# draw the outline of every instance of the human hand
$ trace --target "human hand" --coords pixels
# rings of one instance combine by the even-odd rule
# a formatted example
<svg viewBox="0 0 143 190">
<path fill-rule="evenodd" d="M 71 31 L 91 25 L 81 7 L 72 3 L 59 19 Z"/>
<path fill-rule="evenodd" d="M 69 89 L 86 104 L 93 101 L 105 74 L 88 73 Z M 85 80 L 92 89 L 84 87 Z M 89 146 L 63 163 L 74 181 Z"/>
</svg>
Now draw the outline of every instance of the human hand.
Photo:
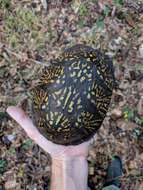
<svg viewBox="0 0 143 190">
<path fill-rule="evenodd" d="M 28 116 L 20 107 L 14 106 L 10 106 L 7 110 L 8 114 L 24 129 L 28 136 L 44 150 L 50 154 L 52 158 L 52 168 L 51 185 L 50 190 L 58 190 L 60 189 L 65 190 L 67 189 L 72 190 L 76 190 L 78 189 L 83 190 L 87 190 L 88 168 L 86 158 L 88 154 L 88 150 L 91 140 L 75 146 L 70 146 L 58 145 L 48 140 L 41 134 Z"/>
<path fill-rule="evenodd" d="M 44 150 L 50 154 L 54 159 L 68 159 L 68 157 L 86 157 L 88 154 L 88 150 L 91 140 L 89 141 L 87 141 L 79 145 L 73 145 L 75 146 L 70 145 L 70 146 L 59 145 L 52 142 L 46 139 L 38 130 L 34 125 L 32 121 L 29 117 L 20 107 L 14 106 L 9 106 L 7 110 L 8 114 L 22 127 L 30 138 Z"/>
</svg>

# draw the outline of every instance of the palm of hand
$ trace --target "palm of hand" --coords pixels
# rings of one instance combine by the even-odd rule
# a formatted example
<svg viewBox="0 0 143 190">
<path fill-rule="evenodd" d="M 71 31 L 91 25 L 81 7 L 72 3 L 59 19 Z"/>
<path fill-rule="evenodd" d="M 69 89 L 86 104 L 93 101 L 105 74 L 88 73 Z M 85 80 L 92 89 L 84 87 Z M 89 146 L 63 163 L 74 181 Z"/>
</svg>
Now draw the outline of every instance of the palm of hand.
<svg viewBox="0 0 143 190">
<path fill-rule="evenodd" d="M 15 106 L 12 106 L 7 109 L 8 114 L 15 120 L 16 120 L 19 125 L 23 128 L 29 137 L 33 140 L 43 149 L 51 155 L 51 157 L 53 157 L 56 159 L 65 159 L 77 156 L 78 157 L 86 157 L 88 154 L 88 148 L 91 141 L 92 140 L 83 143 L 79 145 L 74 146 L 70 146 L 58 145 L 48 140 L 43 136 L 40 133 L 36 127 L 36 126 L 33 125 L 32 121 L 24 111 L 20 108 Z"/>
</svg>

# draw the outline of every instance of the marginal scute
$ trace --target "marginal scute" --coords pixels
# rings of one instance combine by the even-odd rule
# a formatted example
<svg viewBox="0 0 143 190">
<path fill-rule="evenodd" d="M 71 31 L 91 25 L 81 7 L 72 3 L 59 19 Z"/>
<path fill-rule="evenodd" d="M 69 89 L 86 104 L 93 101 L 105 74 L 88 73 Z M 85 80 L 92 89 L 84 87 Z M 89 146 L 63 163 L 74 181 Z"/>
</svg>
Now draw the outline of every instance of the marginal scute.
<svg viewBox="0 0 143 190">
<path fill-rule="evenodd" d="M 42 134 L 49 140 L 57 144 L 68 145 L 76 145 L 88 140 L 94 136 L 94 135 L 100 127 L 107 113 L 111 98 L 113 90 L 115 86 L 114 70 L 113 65 L 111 59 L 100 51 L 96 50 L 91 47 L 79 44 L 67 49 L 55 60 L 51 61 L 52 65 L 48 68 L 44 69 L 40 78 L 40 82 L 34 88 L 32 108 L 33 112 L 33 120 L 35 124 Z"/>
</svg>

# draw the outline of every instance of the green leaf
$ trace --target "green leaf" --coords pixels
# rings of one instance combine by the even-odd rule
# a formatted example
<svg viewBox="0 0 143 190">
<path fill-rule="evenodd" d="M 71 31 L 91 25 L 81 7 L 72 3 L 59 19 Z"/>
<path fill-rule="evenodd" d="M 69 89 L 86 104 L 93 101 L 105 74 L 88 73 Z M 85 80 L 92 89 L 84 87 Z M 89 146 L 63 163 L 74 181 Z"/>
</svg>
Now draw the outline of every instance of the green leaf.
<svg viewBox="0 0 143 190">
<path fill-rule="evenodd" d="M 103 13 L 105 17 L 109 16 L 109 15 L 111 11 L 110 7 L 107 5 L 106 5 L 103 11 Z"/>
<path fill-rule="evenodd" d="M 80 16 L 86 16 L 88 12 L 87 6 L 85 4 L 81 4 L 79 8 L 79 12 L 78 10 Z"/>
<path fill-rule="evenodd" d="M 1 174 L 6 170 L 7 164 L 7 160 L 1 159 L 0 160 L 0 174 Z"/>
<path fill-rule="evenodd" d="M 31 139 L 28 139 L 24 141 L 22 145 L 22 148 L 26 150 L 27 150 L 31 147 L 33 143 Z"/>
<path fill-rule="evenodd" d="M 96 24 L 97 28 L 102 29 L 104 29 L 104 21 L 103 17 L 100 17 L 96 22 Z"/>
<path fill-rule="evenodd" d="M 82 19 L 81 18 L 78 22 L 79 27 L 82 28 L 84 27 L 85 23 L 86 22 Z"/>
<path fill-rule="evenodd" d="M 124 5 L 123 4 L 123 0 L 114 0 L 115 5 L 120 6 Z"/>
<path fill-rule="evenodd" d="M 8 9 L 9 8 L 11 4 L 11 0 L 0 0 L 0 7 L 3 9 Z"/>
<path fill-rule="evenodd" d="M 138 124 L 142 127 L 143 127 L 143 117 L 139 118 Z"/>
<path fill-rule="evenodd" d="M 132 120 L 134 117 L 134 112 L 131 108 L 127 107 L 125 107 L 123 111 L 125 121 L 126 120 Z"/>
<path fill-rule="evenodd" d="M 11 147 L 8 152 L 12 155 L 15 155 L 16 153 L 16 151 L 14 147 Z"/>
</svg>

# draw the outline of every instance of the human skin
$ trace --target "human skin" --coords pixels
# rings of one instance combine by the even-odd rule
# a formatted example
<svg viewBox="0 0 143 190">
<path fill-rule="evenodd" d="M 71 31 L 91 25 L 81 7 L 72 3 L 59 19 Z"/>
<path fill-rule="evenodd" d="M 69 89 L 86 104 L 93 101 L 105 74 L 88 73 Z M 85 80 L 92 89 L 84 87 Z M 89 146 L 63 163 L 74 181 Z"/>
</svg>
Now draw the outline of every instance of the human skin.
<svg viewBox="0 0 143 190">
<path fill-rule="evenodd" d="M 88 168 L 87 159 L 89 147 L 91 140 L 75 146 L 70 146 L 58 145 L 46 139 L 38 130 L 29 117 L 20 107 L 16 106 L 11 106 L 7 108 L 7 110 L 8 114 L 22 127 L 30 138 L 44 150 L 50 154 L 52 159 L 51 176 L 51 185 L 50 190 L 87 190 L 88 188 L 87 184 L 88 172 Z"/>
</svg>

